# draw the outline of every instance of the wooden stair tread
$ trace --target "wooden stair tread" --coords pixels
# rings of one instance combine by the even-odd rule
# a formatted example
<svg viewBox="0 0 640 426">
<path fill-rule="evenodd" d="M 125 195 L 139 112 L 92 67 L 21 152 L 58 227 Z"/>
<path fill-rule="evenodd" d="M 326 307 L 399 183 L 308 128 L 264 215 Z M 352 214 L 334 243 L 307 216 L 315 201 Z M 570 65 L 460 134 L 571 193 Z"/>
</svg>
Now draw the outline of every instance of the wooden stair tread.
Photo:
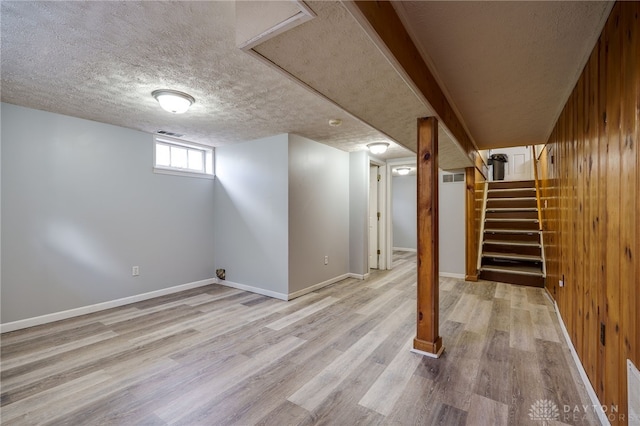
<svg viewBox="0 0 640 426">
<path fill-rule="evenodd" d="M 513 188 L 493 188 L 495 189 L 489 188 L 487 190 L 488 192 L 499 193 L 507 193 L 521 191 L 530 191 L 535 193 L 535 188 L 523 187 L 515 187 Z M 521 198 L 523 197 L 518 197 Z"/>
<path fill-rule="evenodd" d="M 488 212 L 537 212 L 537 208 L 535 207 L 487 207 L 486 210 Z"/>
<path fill-rule="evenodd" d="M 518 260 L 539 261 L 541 262 L 542 260 L 541 256 L 520 254 L 512 253 L 488 252 L 483 252 L 481 257 L 487 257 L 498 258 Z"/>
<path fill-rule="evenodd" d="M 501 202 L 520 201 L 536 201 L 536 197 L 518 197 L 506 198 L 508 197 L 502 198 L 498 197 L 494 197 L 487 201 L 497 202 Z"/>
<path fill-rule="evenodd" d="M 525 229 L 498 229 L 500 228 L 494 229 L 489 229 L 485 228 L 484 232 L 487 233 L 487 232 L 492 233 L 515 233 L 532 234 L 536 234 L 540 232 L 539 230 Z"/>
<path fill-rule="evenodd" d="M 522 241 L 497 240 L 484 240 L 482 244 L 501 245 L 523 246 L 532 247 L 540 247 L 542 246 L 538 242 Z"/>
<path fill-rule="evenodd" d="M 516 218 L 490 217 L 486 217 L 484 222 L 491 221 L 495 221 L 516 222 L 531 222 L 538 223 L 538 219 L 532 218 Z"/>
<path fill-rule="evenodd" d="M 544 277 L 543 273 L 539 268 L 527 266 L 517 265 L 519 266 L 498 266 L 493 265 L 489 266 L 482 266 L 479 271 L 489 271 L 505 273 L 509 273 L 519 275 L 524 275 Z"/>
</svg>

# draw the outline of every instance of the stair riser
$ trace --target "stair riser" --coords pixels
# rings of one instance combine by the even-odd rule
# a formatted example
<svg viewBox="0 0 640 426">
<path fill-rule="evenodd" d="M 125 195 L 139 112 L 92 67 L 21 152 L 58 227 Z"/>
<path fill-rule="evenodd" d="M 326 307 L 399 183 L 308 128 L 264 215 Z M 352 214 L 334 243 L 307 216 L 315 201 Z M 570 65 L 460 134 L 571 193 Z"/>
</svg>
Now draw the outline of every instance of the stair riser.
<svg viewBox="0 0 640 426">
<path fill-rule="evenodd" d="M 515 274 L 511 274 L 507 272 L 481 271 L 478 278 L 485 280 L 502 282 L 520 285 L 539 287 L 544 287 L 544 278 L 542 277 L 523 275 Z"/>
<path fill-rule="evenodd" d="M 482 249 L 486 252 L 513 253 L 516 254 L 528 255 L 541 256 L 541 247 L 521 246 L 503 245 L 497 244 L 493 244 L 485 242 Z"/>
<path fill-rule="evenodd" d="M 537 233 L 527 234 L 503 233 L 493 233 L 485 232 L 484 237 L 484 241 L 499 240 L 515 241 L 534 242 L 539 242 L 539 236 Z"/>
<path fill-rule="evenodd" d="M 507 200 L 499 199 L 487 199 L 487 208 L 537 208 L 536 199 L 531 200 L 505 199 Z"/>
<path fill-rule="evenodd" d="M 496 221 L 485 222 L 485 229 L 509 229 L 526 230 L 530 230 L 534 232 L 538 230 L 538 222 L 518 222 Z"/>
<path fill-rule="evenodd" d="M 532 179 L 528 181 L 497 181 L 489 182 L 489 189 L 498 189 L 525 188 L 535 188 L 535 183 Z"/>
<path fill-rule="evenodd" d="M 529 190 L 516 190 L 514 191 L 489 191 L 487 194 L 488 199 L 495 198 L 527 198 L 535 196 L 535 191 Z"/>
<path fill-rule="evenodd" d="M 537 219 L 538 215 L 536 211 L 518 212 L 511 212 L 493 211 L 487 210 L 485 217 L 488 218 L 505 218 L 528 219 Z"/>
<path fill-rule="evenodd" d="M 500 259 L 483 257 L 481 264 L 483 266 L 489 266 L 512 267 L 516 268 L 521 267 L 533 267 L 537 269 L 542 273 L 542 266 L 540 261 L 517 260 L 507 259 Z"/>
</svg>

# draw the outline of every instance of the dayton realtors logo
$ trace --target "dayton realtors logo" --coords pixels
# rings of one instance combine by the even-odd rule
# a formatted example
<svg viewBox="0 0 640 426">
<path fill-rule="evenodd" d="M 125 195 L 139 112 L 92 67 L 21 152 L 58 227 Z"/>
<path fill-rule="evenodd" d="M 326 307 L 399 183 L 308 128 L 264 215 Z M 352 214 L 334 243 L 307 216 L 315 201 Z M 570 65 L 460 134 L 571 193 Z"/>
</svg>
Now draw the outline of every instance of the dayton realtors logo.
<svg viewBox="0 0 640 426">
<path fill-rule="evenodd" d="M 529 410 L 529 417 L 534 421 L 542 421 L 544 425 L 548 422 L 556 420 L 560 417 L 558 406 L 552 401 L 548 400 L 537 400 L 531 407 Z"/>
<path fill-rule="evenodd" d="M 555 421 L 570 422 L 580 422 L 590 418 L 606 416 L 609 421 L 619 420 L 624 421 L 626 416 L 620 413 L 617 404 L 610 407 L 597 405 L 562 405 L 562 413 L 557 405 L 552 400 L 541 399 L 532 404 L 529 410 L 529 416 L 532 421 L 540 421 L 543 425 L 547 425 L 551 422 Z"/>
</svg>

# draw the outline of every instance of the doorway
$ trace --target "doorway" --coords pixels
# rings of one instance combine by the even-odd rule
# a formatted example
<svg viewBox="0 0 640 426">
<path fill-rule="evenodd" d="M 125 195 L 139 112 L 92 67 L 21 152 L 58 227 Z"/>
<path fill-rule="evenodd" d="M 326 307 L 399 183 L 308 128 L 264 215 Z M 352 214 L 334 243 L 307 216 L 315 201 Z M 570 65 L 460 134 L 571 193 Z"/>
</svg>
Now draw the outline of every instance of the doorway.
<svg viewBox="0 0 640 426">
<path fill-rule="evenodd" d="M 516 147 L 494 149 L 489 151 L 489 155 L 494 154 L 503 153 L 507 155 L 507 163 L 504 164 L 505 168 L 504 180 L 508 181 L 531 180 L 533 179 L 533 166 L 532 151 L 530 146 L 522 146 Z"/>
<path fill-rule="evenodd" d="M 390 214 L 387 210 L 388 205 L 387 200 L 388 193 L 387 170 L 386 163 L 376 161 L 370 158 L 369 181 L 368 235 L 368 251 L 369 269 L 378 269 L 383 270 L 392 264 L 387 261 L 388 253 L 390 256 L 390 239 L 386 237 L 390 226 L 388 222 L 390 219 Z"/>
<path fill-rule="evenodd" d="M 369 187 L 369 257 L 369 269 L 379 269 L 380 251 L 380 247 L 379 243 L 380 237 L 380 217 L 381 215 L 379 205 L 380 167 L 375 164 L 370 164 Z"/>
</svg>

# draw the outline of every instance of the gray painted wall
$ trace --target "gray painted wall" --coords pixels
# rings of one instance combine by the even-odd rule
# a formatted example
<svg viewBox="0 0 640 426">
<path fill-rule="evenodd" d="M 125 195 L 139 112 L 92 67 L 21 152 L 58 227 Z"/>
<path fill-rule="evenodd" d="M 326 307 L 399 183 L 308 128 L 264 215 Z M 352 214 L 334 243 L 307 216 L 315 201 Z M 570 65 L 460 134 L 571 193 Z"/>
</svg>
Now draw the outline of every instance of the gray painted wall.
<svg viewBox="0 0 640 426">
<path fill-rule="evenodd" d="M 216 169 L 215 200 L 216 212 L 214 216 L 216 268 L 226 268 L 226 279 L 235 283 L 259 288 L 284 295 L 288 294 L 288 216 L 288 138 L 287 134 L 216 148 Z"/>
<path fill-rule="evenodd" d="M 463 275 L 465 274 L 465 182 L 442 183 L 442 175 L 449 172 L 444 172 L 440 169 L 439 174 L 439 266 L 440 272 Z M 460 171 L 452 171 L 452 173 L 459 172 L 464 173 L 464 169 Z"/>
<path fill-rule="evenodd" d="M 396 176 L 392 177 L 392 205 L 393 247 L 409 249 L 417 249 L 417 180 L 415 175 L 408 175 L 406 176 Z"/>
<path fill-rule="evenodd" d="M 348 273 L 349 268 L 349 154 L 323 144 L 295 135 L 289 135 L 289 293 L 295 292 Z M 324 256 L 329 256 L 329 264 L 324 266 Z"/>
<path fill-rule="evenodd" d="M 439 170 L 439 272 L 444 273 L 465 275 L 465 182 L 442 183 L 442 174 L 449 173 Z M 417 248 L 417 176 L 396 176 L 392 178 L 393 246 L 401 248 Z"/>
<path fill-rule="evenodd" d="M 369 176 L 370 160 L 367 151 L 359 151 L 349 153 L 349 239 L 350 243 L 349 256 L 349 264 L 350 272 L 355 274 L 364 275 L 368 273 L 368 206 Z"/>
<path fill-rule="evenodd" d="M 1 104 L 2 131 L 1 206 L 2 324 L 139 294 L 214 277 L 213 246 L 213 221 L 215 216 L 212 180 L 152 173 L 153 136 L 138 131 L 6 104 Z M 131 267 L 140 266 L 140 277 L 131 277 Z"/>
</svg>

